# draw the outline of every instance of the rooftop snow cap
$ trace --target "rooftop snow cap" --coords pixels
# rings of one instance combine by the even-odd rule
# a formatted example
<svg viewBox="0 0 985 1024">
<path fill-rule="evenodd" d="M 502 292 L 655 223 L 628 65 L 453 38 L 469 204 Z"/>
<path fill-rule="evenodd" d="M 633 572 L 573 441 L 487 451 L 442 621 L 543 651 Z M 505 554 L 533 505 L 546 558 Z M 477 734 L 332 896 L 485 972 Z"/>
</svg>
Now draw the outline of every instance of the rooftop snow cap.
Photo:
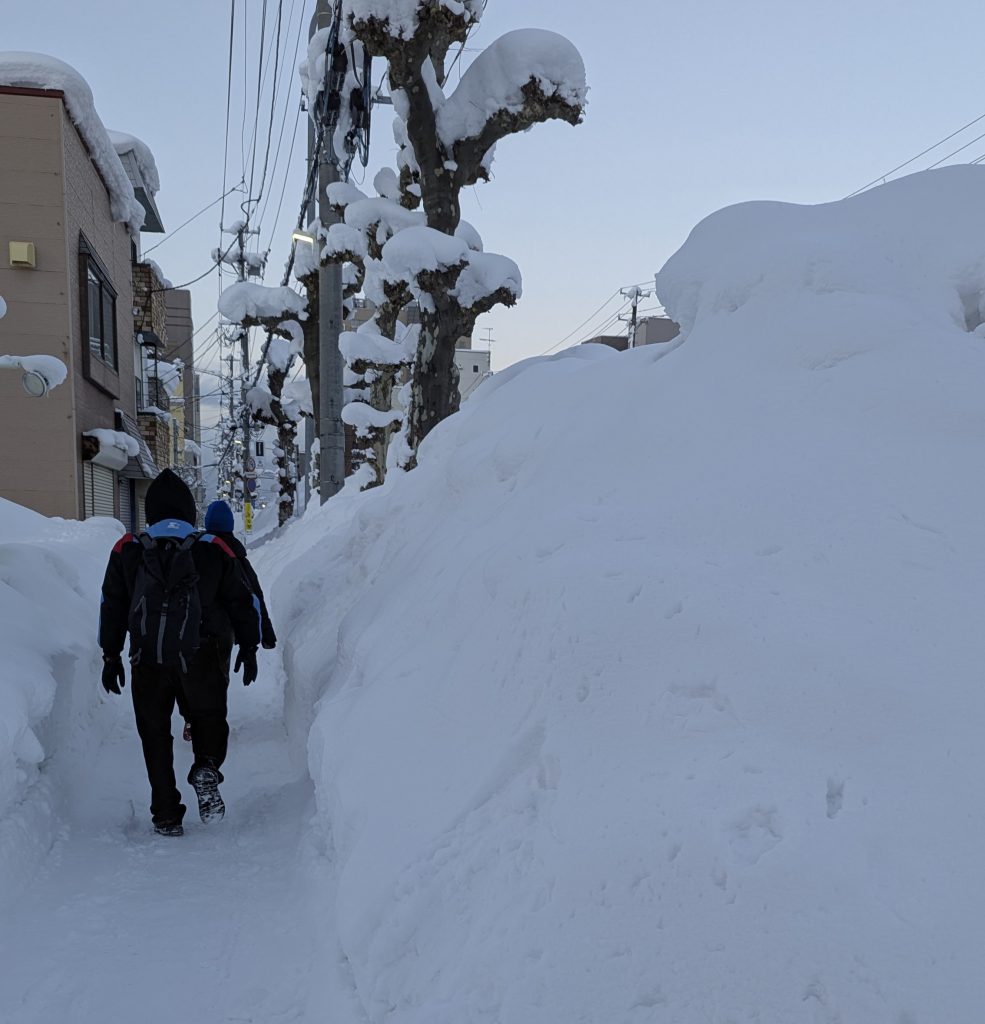
<svg viewBox="0 0 985 1024">
<path fill-rule="evenodd" d="M 232 511 L 229 505 L 223 500 L 218 500 L 211 503 L 208 507 L 205 518 L 205 527 L 207 531 L 214 533 L 230 533 L 234 531 L 234 520 Z"/>
<path fill-rule="evenodd" d="M 145 511 L 148 525 L 152 525 L 167 519 L 177 519 L 196 526 L 197 511 L 193 495 L 188 487 L 179 476 L 169 469 L 164 469 L 149 486 L 145 499 Z"/>
</svg>

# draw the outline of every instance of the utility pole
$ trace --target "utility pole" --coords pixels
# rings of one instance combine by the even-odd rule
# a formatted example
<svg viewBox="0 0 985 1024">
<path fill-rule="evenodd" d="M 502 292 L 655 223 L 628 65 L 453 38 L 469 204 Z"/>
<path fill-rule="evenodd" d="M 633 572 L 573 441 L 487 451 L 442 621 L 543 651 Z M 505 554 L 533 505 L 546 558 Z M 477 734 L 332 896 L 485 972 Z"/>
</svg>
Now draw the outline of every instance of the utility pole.
<svg viewBox="0 0 985 1024">
<path fill-rule="evenodd" d="M 241 474 L 242 486 L 242 506 L 244 517 L 244 529 L 248 534 L 252 529 L 252 509 L 248 487 L 247 471 L 249 467 L 250 449 L 250 411 L 246 398 L 249 385 L 248 378 L 250 361 L 249 348 L 249 330 L 241 325 L 238 331 L 240 343 L 241 372 L 240 391 L 242 430 Z M 246 222 L 240 221 L 237 228 L 238 257 L 235 261 L 238 283 L 247 281 L 246 262 L 246 238 L 249 233 Z"/>
<path fill-rule="evenodd" d="M 628 348 L 633 349 L 636 343 L 638 307 L 640 298 L 648 298 L 654 294 L 653 288 L 645 290 L 638 286 L 630 286 L 620 289 L 620 294 L 632 301 L 631 313 L 628 319 L 629 324 L 628 333 Z M 626 319 L 624 316 L 619 319 Z"/>
<path fill-rule="evenodd" d="M 338 264 L 319 265 L 319 402 L 318 417 L 320 502 L 324 503 L 342 489 L 345 476 L 344 446 L 345 436 L 341 415 L 343 403 L 343 360 L 338 346 L 342 325 L 342 267 Z M 328 204 L 327 186 L 341 179 L 333 143 L 334 130 L 338 122 L 338 107 L 329 100 L 338 83 L 331 81 L 336 74 L 337 38 L 333 32 L 326 57 L 326 77 L 318 102 L 317 116 L 324 133 L 322 146 L 318 156 L 318 214 L 324 228 L 340 220 Z M 332 27 L 341 5 L 326 0 L 318 0 L 310 29 L 309 38 L 321 28 Z M 314 133 L 309 129 L 309 166 L 314 157 Z"/>
</svg>

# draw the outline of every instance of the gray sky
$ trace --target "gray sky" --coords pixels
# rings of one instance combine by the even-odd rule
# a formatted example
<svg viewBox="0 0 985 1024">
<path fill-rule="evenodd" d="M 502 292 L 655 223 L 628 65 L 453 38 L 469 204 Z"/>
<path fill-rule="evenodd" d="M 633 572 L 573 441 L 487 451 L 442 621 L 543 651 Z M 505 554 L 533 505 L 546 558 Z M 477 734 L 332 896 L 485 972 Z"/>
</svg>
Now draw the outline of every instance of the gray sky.
<svg viewBox="0 0 985 1024">
<path fill-rule="evenodd" d="M 512 256 L 524 273 L 524 296 L 516 309 L 495 311 L 480 322 L 476 344 L 493 327 L 493 368 L 548 349 L 579 325 L 619 287 L 649 279 L 704 215 L 733 202 L 765 198 L 815 204 L 843 197 L 985 111 L 982 65 L 975 48 L 985 17 L 973 1 L 831 0 L 824 5 L 784 0 L 692 0 L 686 3 L 492 0 L 470 47 L 482 47 L 507 30 L 524 27 L 550 28 L 568 36 L 584 55 L 592 92 L 584 125 L 546 124 L 499 146 L 494 180 L 464 197 L 463 214 L 481 231 L 488 249 Z M 29 4 L 4 4 L 3 47 L 47 52 L 73 65 L 90 82 L 104 124 L 142 137 L 154 151 L 163 181 L 158 203 L 170 230 L 222 193 L 229 14 L 229 0 L 173 0 L 159 4 L 126 0 L 34 0 Z M 300 202 L 305 136 L 303 119 L 292 161 L 288 159 L 299 85 L 292 66 L 280 76 L 291 103 L 278 102 L 273 146 L 286 109 L 289 114 L 260 240 L 272 246 L 268 283 L 277 283 Z M 255 111 L 257 31 L 262 0 L 238 0 L 237 11 L 248 8 L 250 65 L 244 82 L 243 37 L 237 30 L 227 182 L 240 179 L 244 97 L 248 95 L 247 149 Z M 205 272 L 218 239 L 218 206 L 150 253 L 176 285 Z M 389 111 L 377 108 L 368 189 L 375 169 L 392 158 Z M 302 8 L 305 28 L 315 0 L 296 0 L 288 34 L 291 0 L 284 0 L 284 41 L 291 66 Z M 192 287 L 197 325 L 215 312 L 216 273 Z M 985 131 L 984 122 L 912 166 L 918 170 Z M 565 343 L 587 336 L 619 307 L 614 301 Z M 953 159 L 959 162 L 985 153 L 984 138 Z M 259 178 L 269 100 L 264 101 L 256 182 Z M 285 201 L 274 237 L 274 213 L 286 180 Z M 205 351 L 207 365 L 218 356 L 215 347 Z M 145 235 L 145 249 L 160 239 Z"/>
</svg>

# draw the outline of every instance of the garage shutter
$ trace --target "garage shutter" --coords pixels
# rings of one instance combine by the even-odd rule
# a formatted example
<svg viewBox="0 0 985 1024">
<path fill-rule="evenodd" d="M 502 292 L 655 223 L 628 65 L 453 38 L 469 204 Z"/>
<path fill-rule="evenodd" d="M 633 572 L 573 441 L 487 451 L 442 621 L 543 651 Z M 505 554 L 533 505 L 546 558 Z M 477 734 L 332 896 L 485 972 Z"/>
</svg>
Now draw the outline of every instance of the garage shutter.
<svg viewBox="0 0 985 1024">
<path fill-rule="evenodd" d="M 133 483 L 130 479 L 119 478 L 119 497 L 120 519 L 124 526 L 128 531 L 133 532 L 135 525 L 133 521 L 131 496 L 133 488 Z"/>
<path fill-rule="evenodd" d="M 84 482 L 84 496 L 85 518 L 96 516 L 104 516 L 115 517 L 115 486 L 116 478 L 114 472 L 106 467 L 95 465 L 90 462 L 83 462 Z"/>
</svg>

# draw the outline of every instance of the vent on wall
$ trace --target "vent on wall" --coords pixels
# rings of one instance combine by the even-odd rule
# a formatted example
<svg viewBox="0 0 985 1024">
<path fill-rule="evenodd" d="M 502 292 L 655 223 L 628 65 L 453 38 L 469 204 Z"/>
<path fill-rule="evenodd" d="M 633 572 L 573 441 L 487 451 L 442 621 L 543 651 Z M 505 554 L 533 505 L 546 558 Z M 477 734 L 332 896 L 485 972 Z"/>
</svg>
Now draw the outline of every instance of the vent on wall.
<svg viewBox="0 0 985 1024">
<path fill-rule="evenodd" d="M 36 261 L 35 246 L 33 242 L 10 241 L 9 246 L 9 262 L 11 267 L 19 267 L 36 268 Z"/>
</svg>

